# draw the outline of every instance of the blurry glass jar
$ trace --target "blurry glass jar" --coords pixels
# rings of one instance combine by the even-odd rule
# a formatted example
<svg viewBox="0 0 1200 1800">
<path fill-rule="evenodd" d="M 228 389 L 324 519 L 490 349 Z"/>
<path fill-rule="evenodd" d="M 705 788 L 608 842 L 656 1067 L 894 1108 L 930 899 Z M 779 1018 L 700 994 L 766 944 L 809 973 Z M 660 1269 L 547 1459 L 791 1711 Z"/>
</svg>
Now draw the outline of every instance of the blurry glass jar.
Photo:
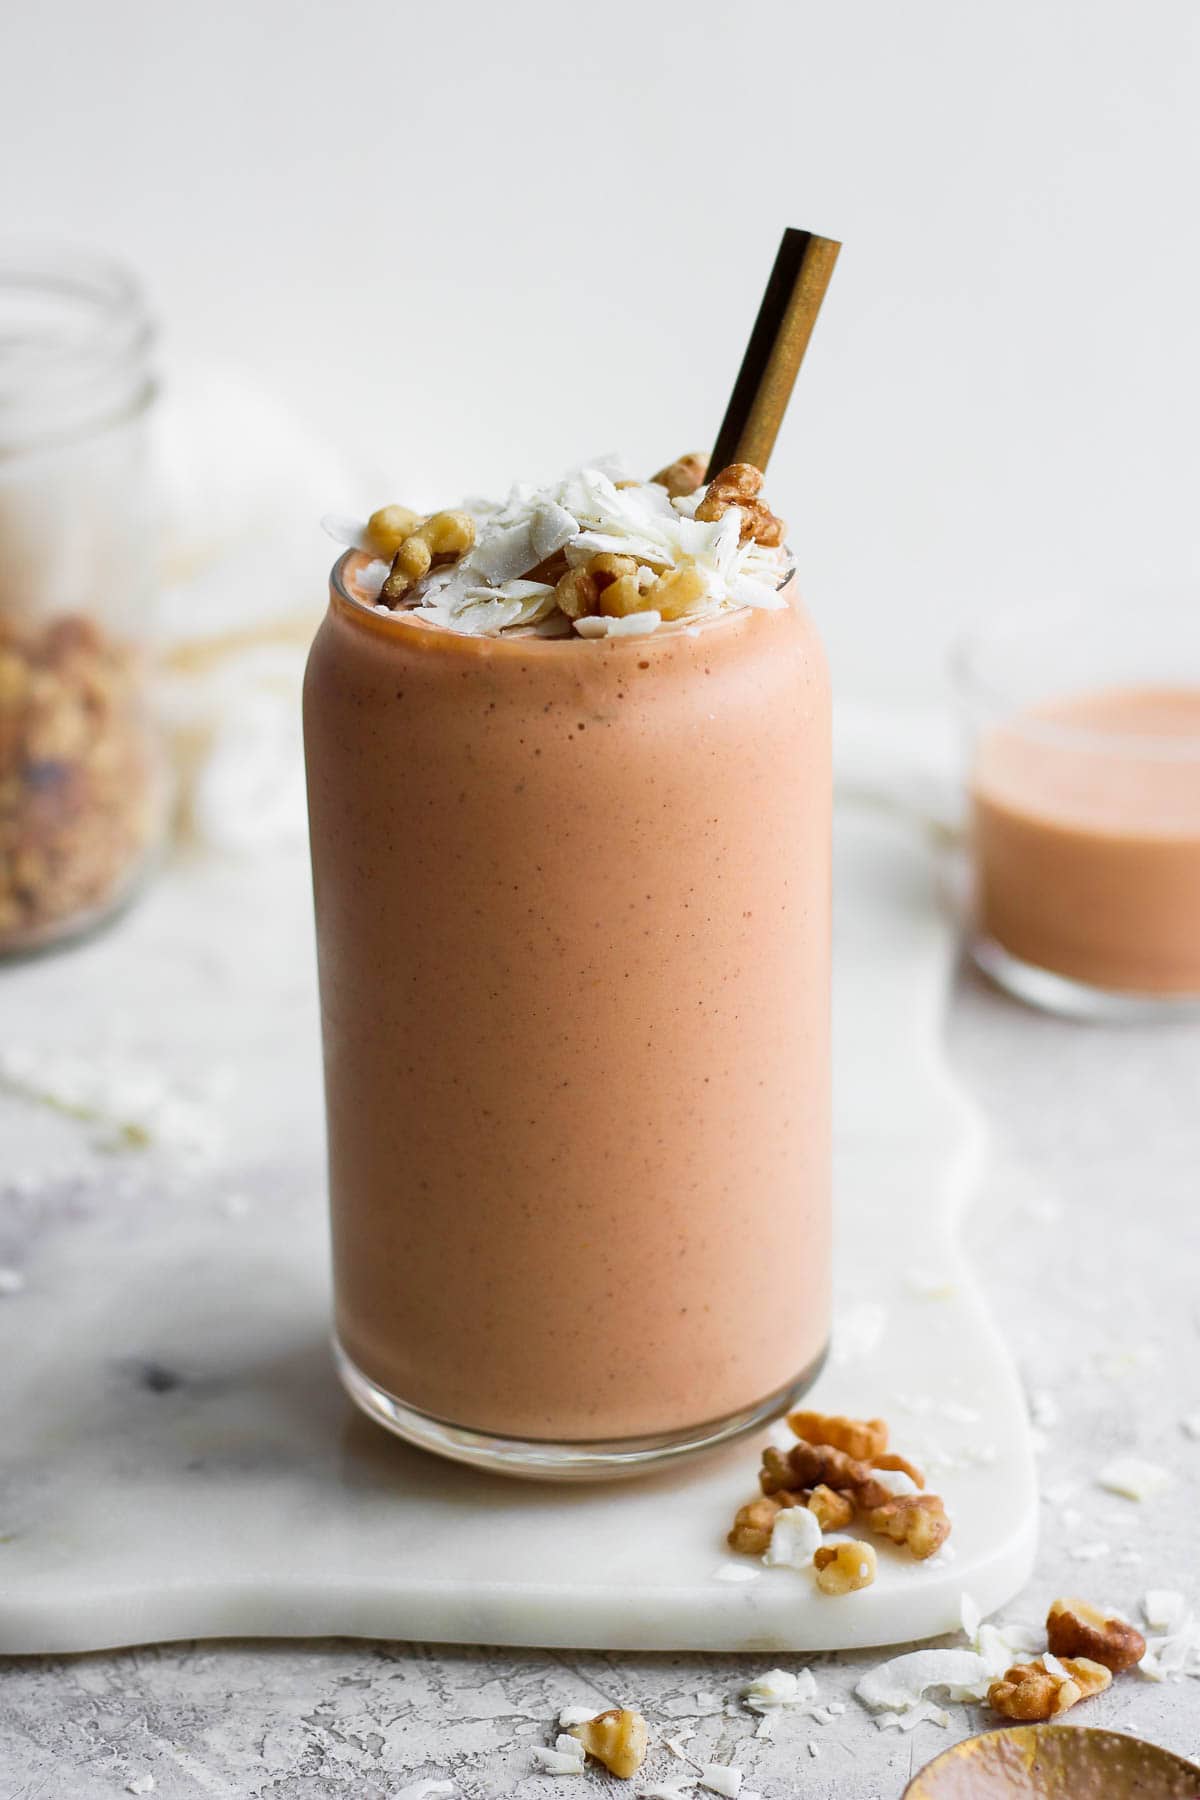
<svg viewBox="0 0 1200 1800">
<path fill-rule="evenodd" d="M 156 391 L 150 360 L 153 334 L 139 287 L 123 268 L 85 254 L 0 247 L 0 954 L 34 949 L 97 924 L 130 896 L 161 843 L 167 816 L 167 756 L 152 713 L 149 638 L 155 543 L 150 512 L 147 421 Z"/>
</svg>

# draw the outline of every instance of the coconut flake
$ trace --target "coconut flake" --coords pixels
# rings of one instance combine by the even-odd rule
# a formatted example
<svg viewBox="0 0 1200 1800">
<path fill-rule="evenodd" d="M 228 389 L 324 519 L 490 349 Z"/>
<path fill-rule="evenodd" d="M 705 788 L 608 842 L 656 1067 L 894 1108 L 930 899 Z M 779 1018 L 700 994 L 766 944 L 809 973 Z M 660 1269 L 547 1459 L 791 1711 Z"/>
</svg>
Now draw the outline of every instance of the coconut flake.
<svg viewBox="0 0 1200 1800">
<path fill-rule="evenodd" d="M 1169 1484 L 1171 1477 L 1169 1471 L 1157 1464 L 1134 1456 L 1113 1459 L 1104 1466 L 1096 1477 L 1096 1483 L 1105 1490 L 1135 1501 L 1143 1501 L 1151 1498 Z"/>
<path fill-rule="evenodd" d="M 754 1679 L 741 1690 L 741 1696 L 748 1709 L 761 1713 L 779 1708 L 809 1704 L 817 1695 L 817 1683 L 811 1671 L 805 1668 L 794 1673 L 775 1668 L 767 1671 Z"/>
<path fill-rule="evenodd" d="M 635 1790 L 639 1800 L 688 1800 L 694 1789 L 695 1783 L 694 1779 L 690 1781 L 683 1780 L 673 1783 L 663 1783 L 655 1784 Z"/>
<path fill-rule="evenodd" d="M 770 1567 L 785 1567 L 797 1570 L 807 1569 L 812 1563 L 814 1552 L 821 1547 L 823 1536 L 821 1528 L 814 1514 L 806 1506 L 785 1508 L 776 1514 L 770 1539 L 763 1560 Z"/>
<path fill-rule="evenodd" d="M 737 1800 L 743 1781 L 743 1771 L 736 1765 L 709 1764 L 704 1766 L 699 1778 L 699 1785 L 714 1793 L 723 1796 L 725 1800 Z"/>
<path fill-rule="evenodd" d="M 907 1653 L 881 1665 L 864 1676 L 853 1691 L 868 1709 L 904 1713 L 919 1704 L 929 1690 L 946 1689 L 961 1695 L 983 1693 L 993 1677 L 983 1657 L 974 1651 L 959 1649 L 928 1649 Z"/>
<path fill-rule="evenodd" d="M 564 1738 L 560 1735 L 555 1747 L 530 1746 L 536 1768 L 540 1772 L 553 1775 L 574 1775 L 583 1773 L 585 1760 L 584 1746 L 580 1740 L 568 1737 L 565 1742 L 575 1746 L 573 1751 L 564 1747 Z"/>
<path fill-rule="evenodd" d="M 571 1727 L 589 1722 L 603 1712 L 609 1709 L 606 1703 L 601 1705 L 589 1707 L 581 1706 L 567 1707 L 561 1710 L 558 1716 L 558 1724 L 564 1732 Z"/>
<path fill-rule="evenodd" d="M 1147 1624 L 1154 1630 L 1172 1634 L 1181 1631 L 1188 1621 L 1190 1610 L 1186 1597 L 1177 1590 L 1154 1589 L 1146 1591 L 1142 1603 L 1142 1609 Z"/>
</svg>

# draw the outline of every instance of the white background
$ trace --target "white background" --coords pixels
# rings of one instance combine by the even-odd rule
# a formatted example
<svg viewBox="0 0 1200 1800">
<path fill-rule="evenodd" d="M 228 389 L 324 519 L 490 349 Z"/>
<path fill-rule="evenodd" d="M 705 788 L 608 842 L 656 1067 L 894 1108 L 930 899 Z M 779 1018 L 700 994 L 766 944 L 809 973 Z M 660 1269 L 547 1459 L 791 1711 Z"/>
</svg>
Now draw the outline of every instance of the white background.
<svg viewBox="0 0 1200 1800">
<path fill-rule="evenodd" d="M 846 248 L 771 470 L 769 493 L 786 516 L 843 691 L 914 700 L 937 690 L 946 642 L 974 615 L 1041 592 L 1174 582 L 1197 571 L 1200 8 L 1191 0 L 918 0 L 561 4 L 424 4 L 43 0 L 7 9 L 1 40 L 0 186 L 5 224 L 118 250 L 145 272 L 175 355 L 237 361 L 396 490 L 455 497 L 618 445 L 646 468 L 713 438 L 782 225 L 793 222 L 844 239 Z M 314 538 L 314 585 L 325 556 Z"/>
</svg>

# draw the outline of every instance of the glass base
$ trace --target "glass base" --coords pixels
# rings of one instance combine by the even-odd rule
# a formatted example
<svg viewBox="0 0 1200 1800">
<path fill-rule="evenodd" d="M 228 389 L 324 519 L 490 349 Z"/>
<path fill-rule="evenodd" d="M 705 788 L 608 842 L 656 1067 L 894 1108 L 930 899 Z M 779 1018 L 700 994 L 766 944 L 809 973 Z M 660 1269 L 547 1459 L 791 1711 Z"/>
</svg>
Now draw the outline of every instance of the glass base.
<svg viewBox="0 0 1200 1800">
<path fill-rule="evenodd" d="M 766 1398 L 743 1411 L 675 1433 L 619 1440 L 557 1443 L 504 1437 L 457 1426 L 415 1409 L 379 1387 L 356 1366 L 335 1337 L 333 1347 L 338 1374 L 351 1399 L 369 1418 L 411 1444 L 470 1466 L 520 1478 L 559 1481 L 609 1480 L 649 1472 L 707 1452 L 764 1426 L 794 1407 L 814 1383 L 826 1360 L 827 1346 L 799 1376 Z"/>
<path fill-rule="evenodd" d="M 1146 994 L 1105 989 L 1068 978 L 1018 958 L 990 936 L 974 931 L 967 940 L 973 961 L 990 980 L 1016 998 L 1043 1011 L 1086 1022 L 1139 1022 L 1168 1018 L 1189 1018 L 1200 1014 L 1200 995 Z"/>
</svg>

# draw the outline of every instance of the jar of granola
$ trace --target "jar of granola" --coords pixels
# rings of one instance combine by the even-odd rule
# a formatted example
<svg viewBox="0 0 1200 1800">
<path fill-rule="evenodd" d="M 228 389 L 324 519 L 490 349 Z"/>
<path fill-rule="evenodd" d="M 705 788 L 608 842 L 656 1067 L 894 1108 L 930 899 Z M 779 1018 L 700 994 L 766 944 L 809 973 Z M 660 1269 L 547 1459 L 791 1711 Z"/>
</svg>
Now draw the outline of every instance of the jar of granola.
<svg viewBox="0 0 1200 1800">
<path fill-rule="evenodd" d="M 150 697 L 149 615 L 155 550 L 149 512 L 147 420 L 156 392 L 150 358 L 153 334 L 139 288 L 123 269 L 87 254 L 0 248 L 0 954 L 39 948 L 92 926 L 122 904 L 135 888 L 161 840 L 168 808 L 165 751 L 155 725 Z"/>
</svg>

